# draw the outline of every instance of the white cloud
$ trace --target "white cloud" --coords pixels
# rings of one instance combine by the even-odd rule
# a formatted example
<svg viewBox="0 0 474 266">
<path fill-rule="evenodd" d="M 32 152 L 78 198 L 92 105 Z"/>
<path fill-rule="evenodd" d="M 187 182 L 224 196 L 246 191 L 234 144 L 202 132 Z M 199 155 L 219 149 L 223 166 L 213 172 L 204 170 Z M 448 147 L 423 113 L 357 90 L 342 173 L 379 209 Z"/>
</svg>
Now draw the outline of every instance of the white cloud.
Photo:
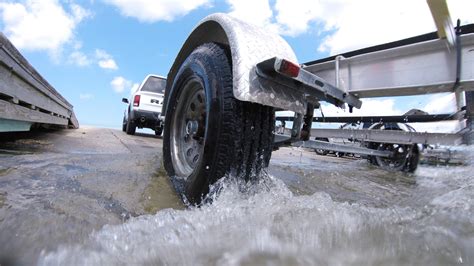
<svg viewBox="0 0 474 266">
<path fill-rule="evenodd" d="M 454 93 L 450 93 L 448 94 L 435 94 L 430 96 L 430 100 L 423 109 L 425 111 L 431 114 L 448 113 L 452 113 L 456 111 L 456 100 L 455 95 Z"/>
<path fill-rule="evenodd" d="M 322 9 L 320 20 L 324 23 L 326 30 L 334 30 L 334 33 L 324 39 L 323 43 L 319 48 L 320 51 L 327 51 L 331 54 L 335 54 L 410 37 L 433 31 L 436 29 L 426 1 L 401 0 L 395 1 L 385 1 L 363 0 L 355 1 L 346 0 L 334 1 L 320 1 L 329 3 L 321 5 Z M 468 10 L 474 10 L 474 2 L 470 0 L 451 0 L 448 4 L 453 18 L 461 17 L 465 23 L 474 21 L 472 15 Z"/>
<path fill-rule="evenodd" d="M 94 98 L 94 95 L 93 95 L 89 93 L 86 93 L 82 94 L 82 92 L 79 96 L 80 100 L 85 100 L 83 101 L 89 100 Z"/>
<path fill-rule="evenodd" d="M 353 109 L 353 113 L 349 113 L 347 109 L 346 110 L 339 108 L 327 103 L 323 103 L 322 108 L 324 116 L 329 117 L 367 116 L 380 116 L 401 115 L 406 112 L 397 108 L 393 99 L 363 99 L 363 104 L 361 109 Z M 436 94 L 431 96 L 431 101 L 425 105 L 422 109 L 430 114 L 445 113 L 455 112 L 455 98 L 454 94 Z M 457 132 L 464 127 L 464 123 L 457 121 L 440 121 L 442 122 L 419 123 L 408 123 L 418 132 L 443 133 L 452 133 Z M 314 123 L 312 127 L 319 128 L 337 128 L 338 123 Z M 278 111 L 275 116 L 292 116 L 295 114 L 290 111 Z M 315 110 L 314 117 L 320 117 L 321 115 L 320 110 Z M 287 123 L 287 127 L 291 127 L 292 123 Z"/>
<path fill-rule="evenodd" d="M 122 15 L 135 18 L 142 22 L 172 21 L 177 17 L 185 15 L 191 11 L 202 6 L 207 6 L 211 2 L 208 0 L 182 0 L 178 1 L 174 0 L 105 0 L 103 1 L 117 7 Z"/>
<path fill-rule="evenodd" d="M 404 114 L 407 110 L 401 110 L 397 108 L 393 99 L 362 99 L 363 103 L 361 109 L 353 109 L 353 113 L 350 113 L 346 110 L 341 109 L 329 104 L 324 104 L 322 108 L 325 116 L 330 116 L 332 117 L 337 116 L 341 117 L 350 116 L 381 116 L 400 115 Z M 424 106 L 421 110 L 428 112 L 430 114 L 455 112 L 456 109 L 455 104 L 455 98 L 454 94 L 436 94 L 431 96 L 431 101 Z M 417 132 L 446 133 L 450 133 L 459 131 L 463 125 L 458 121 L 440 121 L 442 122 L 422 123 L 410 123 L 410 125 L 414 127 Z M 320 114 L 318 110 L 315 115 L 319 116 Z"/>
<path fill-rule="evenodd" d="M 226 0 L 230 7 L 230 11 L 229 14 L 233 16 L 249 23 L 264 27 L 275 32 L 279 32 L 279 25 L 272 22 L 274 14 L 272 10 L 268 0 Z"/>
<path fill-rule="evenodd" d="M 443 121 L 441 122 L 419 123 L 410 123 L 411 126 L 418 132 L 443 133 L 455 133 L 462 129 L 462 125 L 463 124 L 458 121 Z"/>
<path fill-rule="evenodd" d="M 116 70 L 119 68 L 113 59 L 106 59 L 104 60 L 100 60 L 98 63 L 98 64 L 101 68 L 106 69 Z"/>
<path fill-rule="evenodd" d="M 287 35 L 294 36 L 306 32 L 309 28 L 309 24 L 311 21 L 315 21 L 322 15 L 321 12 L 323 11 L 322 6 L 324 5 L 324 1 L 306 0 L 301 0 L 297 2 L 299 4 L 295 4 L 295 1 L 291 0 L 277 0 L 275 4 L 276 16 L 276 20 L 279 25 L 280 33 Z M 329 1 L 332 3 L 333 1 Z"/>
<path fill-rule="evenodd" d="M 352 113 L 349 113 L 348 109 L 342 109 L 335 106 L 331 104 L 323 104 L 322 109 L 325 116 L 381 116 L 398 115 L 402 115 L 403 111 L 396 108 L 394 99 L 361 99 L 363 103 L 361 109 L 354 108 Z"/>
<path fill-rule="evenodd" d="M 91 62 L 89 58 L 85 54 L 80 51 L 76 50 L 71 53 L 69 57 L 69 63 L 82 67 L 90 65 Z"/>
<path fill-rule="evenodd" d="M 410 0 L 386 1 L 359 0 L 361 1 L 340 1 L 332 7 L 338 12 L 327 14 L 332 10 L 327 10 L 321 18 L 327 30 L 335 30 L 335 33 L 324 39 L 323 43 L 319 48 L 320 51 L 328 51 L 333 54 L 382 43 L 416 35 L 434 30 L 434 24 L 429 10 L 425 1 L 412 1 Z"/>
<path fill-rule="evenodd" d="M 95 54 L 98 61 L 99 68 L 100 67 L 104 69 L 115 70 L 119 69 L 115 61 L 112 57 L 113 56 L 109 55 L 106 51 L 100 49 L 96 49 Z"/>
<path fill-rule="evenodd" d="M 76 65 L 80 67 L 88 66 L 92 64 L 97 64 L 100 68 L 104 69 L 113 70 L 117 70 L 118 67 L 114 59 L 105 51 L 100 49 L 96 49 L 94 55 L 87 55 L 81 51 L 82 45 L 78 42 L 73 45 L 73 50 L 69 56 L 68 63 Z"/>
<path fill-rule="evenodd" d="M 130 90 L 130 94 L 134 94 L 138 89 L 140 85 L 139 83 L 135 83 L 131 86 Z"/>
<path fill-rule="evenodd" d="M 428 103 L 424 106 L 423 110 L 429 113 L 429 114 L 452 113 L 456 112 L 456 99 L 454 93 L 447 94 L 435 94 L 431 95 Z M 441 121 L 443 122 L 423 123 L 410 123 L 418 132 L 426 132 L 449 133 L 456 132 L 460 130 L 464 125 L 464 123 L 457 121 Z"/>
<path fill-rule="evenodd" d="M 45 50 L 49 52 L 53 55 L 57 55 L 61 50 L 64 44 L 71 42 L 74 38 L 74 32 L 78 24 L 84 19 L 90 15 L 89 11 L 76 4 L 68 4 L 69 11 L 66 11 L 63 6 L 56 0 L 28 0 L 22 3 L 0 3 L 0 18 L 4 25 L 2 30 L 17 48 L 33 51 L 41 50 Z"/>
<path fill-rule="evenodd" d="M 266 28 L 284 35 L 295 36 L 307 32 L 311 25 L 318 24 L 319 34 L 329 34 L 318 48 L 322 52 L 327 52 L 334 54 L 397 40 L 430 32 L 436 29 L 426 1 L 400 0 L 396 1 L 362 0 L 355 1 L 351 0 L 277 0 L 273 1 L 265 0 L 226 0 L 230 7 L 229 13 L 243 20 Z M 461 18 L 463 24 L 474 22 L 472 14 L 474 7 L 474 0 L 452 0 L 448 2 L 452 18 Z"/>
<path fill-rule="evenodd" d="M 272 6 L 269 0 L 226 0 L 230 8 L 229 14 L 244 21 L 264 28 L 273 32 L 285 35 L 294 36 L 305 32 L 308 30 L 310 21 L 315 21 L 318 16 L 320 3 L 318 1 L 310 0 L 299 0 L 296 5 L 293 0 L 276 0 Z"/>
<path fill-rule="evenodd" d="M 117 76 L 110 83 L 113 89 L 116 93 L 121 93 L 130 88 L 134 85 L 133 84 L 130 80 L 128 80 L 121 76 Z"/>
<path fill-rule="evenodd" d="M 380 116 L 401 115 L 405 112 L 396 108 L 395 105 L 395 101 L 392 99 L 362 99 L 363 103 L 361 109 L 354 108 L 352 113 L 349 112 L 348 109 L 344 109 L 340 108 L 328 103 L 322 102 L 322 107 L 321 108 L 324 116 L 329 117 L 334 117 L 373 116 Z M 279 111 L 276 116 L 293 116 L 295 112 L 289 111 Z M 321 111 L 316 109 L 314 114 L 315 118 L 321 116 Z"/>
</svg>

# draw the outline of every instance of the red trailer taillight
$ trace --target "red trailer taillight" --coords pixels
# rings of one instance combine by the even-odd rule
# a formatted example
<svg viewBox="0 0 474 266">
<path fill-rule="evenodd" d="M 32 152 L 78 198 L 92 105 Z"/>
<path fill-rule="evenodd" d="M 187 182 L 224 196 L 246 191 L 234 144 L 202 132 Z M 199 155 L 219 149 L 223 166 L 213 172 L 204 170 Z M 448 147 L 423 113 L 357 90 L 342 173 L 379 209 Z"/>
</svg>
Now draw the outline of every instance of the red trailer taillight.
<svg viewBox="0 0 474 266">
<path fill-rule="evenodd" d="M 280 65 L 278 69 L 279 72 L 291 77 L 297 77 L 299 73 L 300 69 L 299 65 L 296 64 L 292 62 L 282 59 Z"/>
<path fill-rule="evenodd" d="M 140 103 L 140 95 L 135 95 L 133 103 L 133 106 L 138 107 Z"/>
</svg>

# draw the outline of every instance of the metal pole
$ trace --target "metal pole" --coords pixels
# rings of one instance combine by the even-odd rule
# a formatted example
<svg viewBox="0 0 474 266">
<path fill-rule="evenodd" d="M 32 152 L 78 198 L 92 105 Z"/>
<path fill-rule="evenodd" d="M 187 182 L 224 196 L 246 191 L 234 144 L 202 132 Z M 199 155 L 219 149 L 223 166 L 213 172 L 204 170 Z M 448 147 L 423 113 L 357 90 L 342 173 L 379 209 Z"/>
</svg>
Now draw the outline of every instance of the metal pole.
<svg viewBox="0 0 474 266">
<path fill-rule="evenodd" d="M 313 118 L 314 112 L 314 105 L 308 102 L 307 111 L 303 119 L 303 124 L 301 132 L 301 140 L 305 141 L 308 140 L 309 140 L 311 132 Z"/>
<path fill-rule="evenodd" d="M 340 61 L 344 59 L 344 57 L 340 55 L 335 57 L 335 84 L 336 88 L 342 89 L 340 87 Z M 348 91 L 346 90 L 345 90 L 346 92 Z"/>
<path fill-rule="evenodd" d="M 466 108 L 466 127 L 467 131 L 464 135 L 464 142 L 468 145 L 473 145 L 474 143 L 474 125 L 473 121 L 474 117 L 474 91 L 468 91 L 470 92 L 465 92 Z"/>
</svg>

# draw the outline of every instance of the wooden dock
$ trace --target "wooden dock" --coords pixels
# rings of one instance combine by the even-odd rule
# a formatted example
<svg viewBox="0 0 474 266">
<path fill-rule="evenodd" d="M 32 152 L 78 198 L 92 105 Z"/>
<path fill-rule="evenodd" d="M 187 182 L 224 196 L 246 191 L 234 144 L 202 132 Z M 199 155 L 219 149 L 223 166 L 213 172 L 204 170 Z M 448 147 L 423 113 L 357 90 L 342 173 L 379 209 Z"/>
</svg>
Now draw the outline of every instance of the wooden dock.
<svg viewBox="0 0 474 266">
<path fill-rule="evenodd" d="M 72 105 L 53 88 L 29 63 L 6 37 L 0 32 L 0 132 L 19 131 L 27 131 L 34 127 L 59 128 L 79 128 L 79 123 L 75 116 Z"/>
</svg>

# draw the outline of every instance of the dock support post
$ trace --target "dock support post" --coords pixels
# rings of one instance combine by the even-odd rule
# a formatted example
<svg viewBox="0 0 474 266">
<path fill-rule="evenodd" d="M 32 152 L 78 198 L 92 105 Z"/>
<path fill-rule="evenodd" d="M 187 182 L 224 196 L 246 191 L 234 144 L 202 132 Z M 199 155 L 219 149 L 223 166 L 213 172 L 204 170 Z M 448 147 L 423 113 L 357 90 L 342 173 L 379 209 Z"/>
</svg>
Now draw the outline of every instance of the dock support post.
<svg viewBox="0 0 474 266">
<path fill-rule="evenodd" d="M 464 135 L 464 143 L 468 145 L 473 145 L 474 143 L 474 91 L 466 91 L 465 93 L 466 109 L 466 127 L 467 131 Z"/>
</svg>

